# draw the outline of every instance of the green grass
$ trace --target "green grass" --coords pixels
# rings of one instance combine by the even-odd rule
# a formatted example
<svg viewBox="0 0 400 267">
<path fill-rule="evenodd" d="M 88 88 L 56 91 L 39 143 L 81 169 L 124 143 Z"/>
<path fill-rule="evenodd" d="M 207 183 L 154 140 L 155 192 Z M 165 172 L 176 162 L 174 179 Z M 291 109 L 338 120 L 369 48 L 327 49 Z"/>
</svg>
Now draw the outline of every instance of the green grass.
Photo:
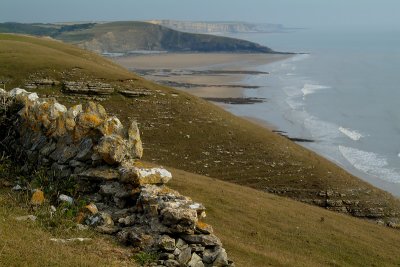
<svg viewBox="0 0 400 267">
<path fill-rule="evenodd" d="M 248 188 L 206 177 L 192 174 L 179 170 L 172 170 L 173 176 L 170 186 L 183 194 L 189 195 L 196 201 L 202 202 L 207 208 L 207 216 L 206 221 L 212 225 L 216 233 L 222 240 L 225 247 L 237 266 L 381 266 L 400 266 L 400 255 L 397 247 L 400 242 L 400 235 L 399 231 L 333 212 Z"/>
<path fill-rule="evenodd" d="M 139 123 L 144 144 L 144 159 L 149 161 L 224 180 L 258 189 L 263 191 L 274 190 L 290 197 L 306 201 L 316 198 L 318 191 L 333 190 L 345 195 L 345 199 L 360 200 L 360 208 L 377 207 L 384 207 L 388 212 L 400 210 L 400 202 L 386 192 L 373 187 L 348 173 L 334 164 L 312 152 L 266 129 L 231 114 L 212 104 L 183 92 L 146 81 L 109 61 L 92 53 L 55 41 L 30 37 L 0 34 L 0 76 L 10 77 L 8 87 L 23 86 L 28 76 L 49 77 L 60 80 L 63 74 L 72 79 L 96 79 L 108 82 L 117 88 L 136 89 L 144 88 L 153 92 L 152 96 L 130 99 L 117 94 L 101 102 L 111 114 L 117 115 L 126 125 L 130 119 L 136 119 Z M 56 95 L 60 101 L 68 105 L 86 101 L 83 97 L 65 98 L 58 88 L 36 90 L 40 95 Z"/>
<path fill-rule="evenodd" d="M 19 166 L 8 160 L 0 160 L 0 266 L 127 266 L 135 266 L 132 252 L 127 247 L 123 247 L 107 236 L 102 236 L 91 230 L 79 230 L 76 225 L 76 215 L 79 205 L 60 204 L 55 211 L 51 211 L 50 205 L 49 192 L 45 193 L 46 199 L 43 205 L 35 207 L 30 205 L 31 194 L 27 191 L 17 192 L 11 191 L 11 187 L 19 180 L 19 184 L 31 188 L 40 188 L 35 178 L 42 175 L 34 173 L 26 177 L 20 171 Z M 84 242 L 57 243 L 51 240 L 52 238 L 63 239 L 80 237 L 92 239 Z M 34 221 L 17 221 L 18 216 L 34 215 L 38 218 Z"/>
<path fill-rule="evenodd" d="M 103 58 L 75 47 L 46 39 L 0 34 L 0 77 L 10 78 L 7 88 L 23 85 L 28 76 L 59 79 L 63 73 L 71 74 L 72 78 L 98 79 L 127 88 L 145 88 L 152 91 L 154 95 L 130 100 L 116 93 L 102 103 L 109 112 L 118 116 L 124 123 L 133 118 L 138 120 L 144 144 L 144 160 L 190 172 L 175 171 L 174 187 L 209 206 L 210 221 L 223 240 L 229 252 L 240 266 L 284 265 L 289 266 L 396 266 L 399 262 L 396 246 L 399 242 L 398 232 L 355 219 L 267 194 L 262 192 L 271 188 L 280 191 L 287 190 L 284 195 L 297 199 L 306 200 L 316 196 L 319 191 L 331 189 L 346 195 L 348 199 L 360 201 L 360 207 L 382 207 L 389 211 L 400 211 L 399 201 L 389 194 L 362 181 L 314 153 L 274 133 L 243 119 L 234 116 L 216 106 L 194 96 L 144 80 Z M 57 96 L 59 100 L 69 105 L 87 100 L 81 97 L 67 98 L 57 88 L 36 90 L 40 94 Z M 242 187 L 189 173 L 200 174 L 246 186 Z M 9 259 L 17 258 L 17 246 L 9 250 Z M 15 210 L 9 210 L 4 216 L 12 217 Z M 20 247 L 24 244 L 22 240 L 16 243 Z M 7 240 L 11 241 L 16 236 L 9 236 Z M 28 246 L 33 246 L 34 240 Z"/>
<path fill-rule="evenodd" d="M 21 202 L 15 200 L 15 196 L 9 189 L 0 189 L 0 266 L 75 266 L 135 266 L 131 253 L 128 248 L 121 247 L 112 240 L 108 238 L 89 231 L 79 231 L 66 228 L 67 225 L 57 228 L 57 231 L 50 231 L 42 225 L 40 221 L 35 222 L 29 221 L 16 221 L 15 217 L 32 214 L 26 207 L 21 206 Z M 51 241 L 50 238 L 70 238 L 72 237 L 81 237 L 92 238 L 92 240 L 84 242 L 75 242 L 62 244 Z"/>
</svg>

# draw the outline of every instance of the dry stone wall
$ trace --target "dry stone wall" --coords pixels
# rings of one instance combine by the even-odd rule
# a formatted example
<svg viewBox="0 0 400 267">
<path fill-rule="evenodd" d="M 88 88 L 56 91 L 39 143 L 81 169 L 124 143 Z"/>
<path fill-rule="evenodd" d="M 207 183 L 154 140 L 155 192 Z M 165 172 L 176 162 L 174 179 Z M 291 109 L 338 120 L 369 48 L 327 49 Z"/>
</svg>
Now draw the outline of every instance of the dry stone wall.
<svg viewBox="0 0 400 267">
<path fill-rule="evenodd" d="M 108 115 L 104 108 L 99 104 L 90 102 L 84 106 L 78 105 L 68 108 L 53 99 L 41 99 L 34 93 L 30 93 L 17 87 L 9 92 L 2 90 L 0 94 L 1 108 L 1 124 L 0 135 L 3 149 L 20 161 L 24 162 L 23 169 L 27 172 L 31 172 L 39 166 L 59 180 L 72 179 L 78 187 L 79 194 L 87 199 L 87 205 L 77 218 L 82 223 L 93 227 L 100 232 L 113 235 L 121 242 L 144 251 L 156 251 L 160 256 L 156 266 L 234 266 L 233 262 L 229 260 L 220 240 L 213 233 L 212 227 L 202 221 L 205 216 L 205 207 L 169 188 L 165 185 L 172 177 L 171 173 L 162 167 L 151 167 L 140 161 L 143 151 L 139 130 L 136 122 L 132 122 L 129 128 L 125 128 L 117 117 Z M 34 199 L 39 204 L 43 194 L 35 192 Z M 70 196 L 60 195 L 61 200 L 70 202 L 74 201 Z"/>
</svg>

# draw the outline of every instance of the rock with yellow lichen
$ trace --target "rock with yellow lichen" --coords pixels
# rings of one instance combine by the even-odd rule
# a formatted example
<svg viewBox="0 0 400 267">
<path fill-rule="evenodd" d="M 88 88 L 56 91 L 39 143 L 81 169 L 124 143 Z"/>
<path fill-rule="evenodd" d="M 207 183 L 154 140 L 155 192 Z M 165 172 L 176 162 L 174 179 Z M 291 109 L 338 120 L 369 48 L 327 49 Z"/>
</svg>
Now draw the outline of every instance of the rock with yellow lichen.
<svg viewBox="0 0 400 267">
<path fill-rule="evenodd" d="M 75 221 L 92 227 L 98 232 L 116 236 L 122 243 L 147 251 L 155 251 L 166 255 L 168 260 L 158 262 L 163 266 L 235 266 L 228 259 L 220 241 L 213 233 L 212 227 L 201 220 L 206 216 L 204 206 L 166 186 L 173 176 L 164 168 L 139 161 L 143 154 L 143 148 L 137 121 L 130 122 L 129 128 L 125 128 L 117 117 L 108 115 L 104 108 L 99 104 L 93 102 L 68 108 L 53 99 L 42 99 L 22 89 L 17 88 L 8 93 L 0 89 L 0 103 L 6 104 L 1 110 L 9 117 L 0 128 L 0 137 L 8 151 L 12 155 L 20 162 L 24 162 L 23 170 L 29 173 L 41 166 L 51 175 L 53 181 L 75 181 L 78 197 L 88 200 L 79 211 Z M 36 206 L 44 203 L 45 199 L 43 191 L 37 189 L 32 195 L 31 204 Z M 70 197 L 60 194 L 58 201 L 65 201 Z M 71 197 L 70 205 L 75 205 Z"/>
<path fill-rule="evenodd" d="M 121 177 L 120 180 L 125 183 L 129 183 L 137 185 L 154 184 L 159 185 L 166 184 L 172 178 L 172 174 L 167 170 L 163 168 L 159 167 L 154 167 L 146 166 L 140 163 L 141 162 L 123 161 L 119 169 Z"/>
<path fill-rule="evenodd" d="M 44 203 L 45 199 L 43 191 L 42 191 L 38 189 L 33 193 L 33 194 L 31 198 L 30 204 L 31 203 L 33 205 L 42 205 Z"/>
</svg>

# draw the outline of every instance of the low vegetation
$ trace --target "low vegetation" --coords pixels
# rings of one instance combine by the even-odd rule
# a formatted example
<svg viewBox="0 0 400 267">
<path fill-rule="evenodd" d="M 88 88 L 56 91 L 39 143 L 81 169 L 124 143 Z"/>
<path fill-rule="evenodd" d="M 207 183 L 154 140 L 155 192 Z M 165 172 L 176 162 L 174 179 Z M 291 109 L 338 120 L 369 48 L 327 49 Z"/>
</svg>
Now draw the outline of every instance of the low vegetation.
<svg viewBox="0 0 400 267">
<path fill-rule="evenodd" d="M 36 208 L 30 204 L 31 191 L 25 191 L 16 192 L 11 190 L 11 186 L 16 184 L 17 180 L 23 185 L 29 187 L 29 183 L 21 183 L 36 177 L 36 174 L 28 178 L 21 175 L 17 166 L 3 159 L 0 166 L 0 266 L 126 266 L 136 266 L 132 252 L 129 248 L 121 247 L 113 240 L 89 230 L 80 230 L 77 226 L 75 220 L 75 211 L 80 207 L 63 205 L 57 206 L 57 211 L 51 210 L 49 200 L 42 206 Z M 85 242 L 73 241 L 64 243 L 60 241 L 70 238 L 86 238 Z M 36 216 L 36 220 L 18 218 L 27 215 Z"/>
<path fill-rule="evenodd" d="M 207 221 L 211 224 L 237 266 L 383 266 L 397 266 L 400 261 L 397 245 L 400 241 L 400 235 L 399 231 L 326 210 L 230 183 L 207 177 L 196 175 L 179 170 L 171 170 L 174 177 L 171 181 L 171 187 L 185 194 L 189 195 L 196 201 L 202 202 L 207 208 Z"/>
<path fill-rule="evenodd" d="M 21 86 L 32 79 L 43 78 L 59 80 L 63 77 L 73 80 L 100 80 L 111 84 L 115 87 L 128 86 L 133 90 L 148 90 L 151 94 L 134 98 L 126 98 L 116 92 L 101 99 L 101 104 L 125 122 L 133 118 L 138 119 L 145 150 L 145 160 L 183 170 L 175 170 L 172 184 L 175 189 L 205 204 L 208 209 L 209 219 L 237 266 L 351 266 L 396 266 L 400 260 L 396 246 L 400 240 L 398 231 L 262 192 L 270 191 L 304 201 L 308 200 L 319 192 L 336 191 L 360 202 L 363 208 L 382 207 L 386 210 L 396 212 L 400 209 L 399 201 L 388 193 L 375 188 L 351 175 L 330 162 L 286 139 L 261 127 L 234 116 L 207 102 L 180 91 L 146 81 L 118 66 L 96 55 L 59 42 L 29 37 L 0 34 L 0 78 L 7 88 Z M 70 266 L 100 266 L 124 260 L 112 258 L 116 255 L 125 255 L 121 248 L 113 246 L 96 236 L 90 246 L 82 244 L 55 244 L 48 239 L 53 235 L 38 225 L 30 223 L 15 223 L 14 216 L 27 214 L 26 206 L 23 210 L 11 199 L 9 187 L 0 192 L 0 228 L 2 232 L 0 242 L 0 259 L 7 266 L 12 266 L 16 262 L 27 262 L 27 266 L 54 265 L 70 261 Z M 39 94 L 57 97 L 62 102 L 69 105 L 91 99 L 91 96 L 72 96 L 63 94 L 59 85 L 35 89 Z M 55 248 L 56 252 L 50 252 L 50 248 Z M 147 254 L 140 258 L 148 258 Z"/>
<path fill-rule="evenodd" d="M 56 39 L 75 44 L 87 49 L 102 53 L 107 52 L 129 53 L 130 52 L 140 50 L 194 52 L 248 52 L 271 53 L 273 52 L 270 48 L 262 46 L 252 42 L 219 36 L 200 34 L 187 33 L 174 30 L 158 25 L 145 22 L 129 21 L 125 22 L 97 23 L 73 24 L 64 25 L 56 24 L 46 24 L 0 23 L 0 33 L 12 33 L 27 34 L 39 36 L 49 36 Z"/>
</svg>

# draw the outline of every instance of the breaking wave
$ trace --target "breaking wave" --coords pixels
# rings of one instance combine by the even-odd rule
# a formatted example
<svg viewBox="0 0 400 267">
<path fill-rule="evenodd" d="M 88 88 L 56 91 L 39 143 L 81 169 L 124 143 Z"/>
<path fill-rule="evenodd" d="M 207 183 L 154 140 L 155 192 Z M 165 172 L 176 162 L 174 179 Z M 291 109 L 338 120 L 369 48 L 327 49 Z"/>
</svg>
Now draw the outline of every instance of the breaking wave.
<svg viewBox="0 0 400 267">
<path fill-rule="evenodd" d="M 355 141 L 357 141 L 364 137 L 361 133 L 357 132 L 357 131 L 342 127 L 339 127 L 339 131 L 343 133 L 345 135 L 351 139 Z"/>
<path fill-rule="evenodd" d="M 372 152 L 363 151 L 358 149 L 344 146 L 339 146 L 339 150 L 349 163 L 359 170 L 368 174 L 387 181 L 395 183 L 400 183 L 400 174 L 393 169 L 389 168 L 388 162 L 386 158 Z"/>
</svg>

